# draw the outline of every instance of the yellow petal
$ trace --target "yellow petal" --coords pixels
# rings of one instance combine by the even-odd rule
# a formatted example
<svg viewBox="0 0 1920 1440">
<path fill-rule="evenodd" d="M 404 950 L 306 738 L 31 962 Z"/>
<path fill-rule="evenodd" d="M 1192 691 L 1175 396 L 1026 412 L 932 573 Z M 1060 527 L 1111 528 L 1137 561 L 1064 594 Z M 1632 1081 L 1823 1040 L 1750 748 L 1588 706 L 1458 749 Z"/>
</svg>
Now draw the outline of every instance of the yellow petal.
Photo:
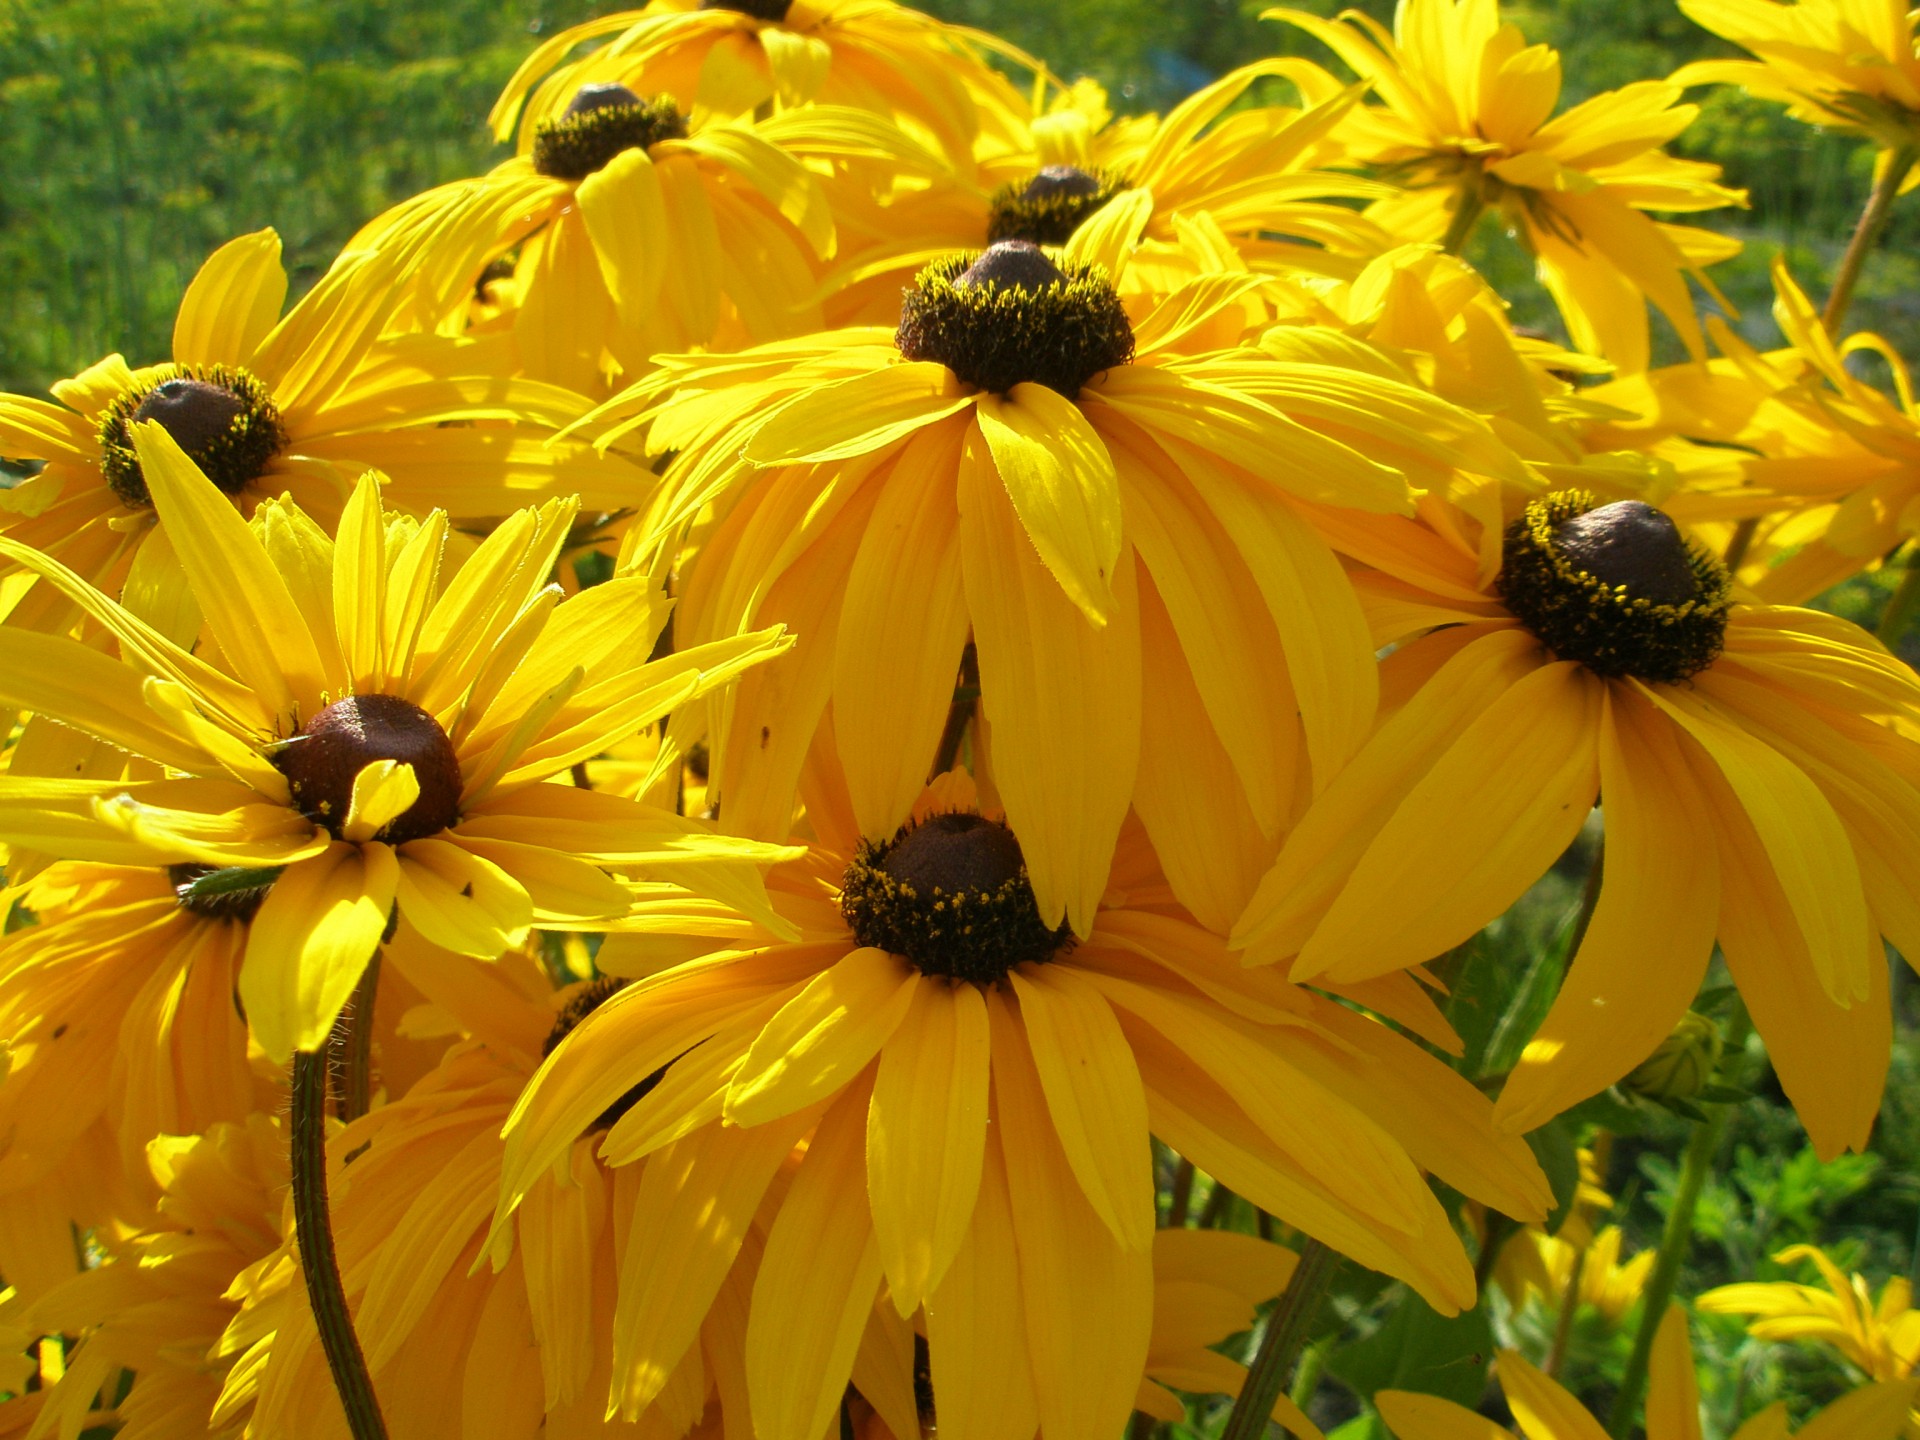
<svg viewBox="0 0 1920 1440">
<path fill-rule="evenodd" d="M 865 1085 L 856 1085 L 826 1113 L 772 1226 L 754 1289 L 746 1340 L 746 1362 L 754 1432 L 765 1440 L 818 1440 L 841 1403 L 881 1277 L 881 1266 L 865 1199 L 864 1150 L 868 1098 Z"/>
<path fill-rule="evenodd" d="M 1076 405 L 1045 386 L 1021 383 L 1005 397 L 982 393 L 976 403 L 975 418 L 1024 532 L 1066 594 L 1094 625 L 1104 624 L 1113 605 L 1112 582 L 1122 540 L 1120 493 L 1113 462 L 1105 445 Z"/>
<path fill-rule="evenodd" d="M 756 431 L 746 447 L 745 458 L 762 465 L 812 463 L 851 458 L 890 448 L 921 428 L 973 406 L 977 397 L 960 392 L 949 370 L 931 361 L 894 364 L 841 382 L 809 389 L 774 411 Z"/>
<path fill-rule="evenodd" d="M 912 1007 L 881 1054 L 870 1108 L 866 1161 L 873 1222 L 895 1307 L 906 1316 L 938 1289 L 968 1233 L 980 1187 L 986 1133 L 990 1044 L 986 1011 L 976 986 L 915 985 Z"/>
<path fill-rule="evenodd" d="M 254 1036 L 275 1064 L 286 1064 L 295 1050 L 313 1052 L 321 1047 L 379 943 L 393 903 L 399 868 L 390 849 L 379 844 L 360 847 L 337 843 L 320 856 L 288 867 L 277 879 L 252 922 L 238 988 Z"/>
<path fill-rule="evenodd" d="M 1437 1396 L 1381 1389 L 1373 1396 L 1373 1404 L 1397 1440 L 1512 1440 L 1511 1433 L 1493 1421 Z"/>
<path fill-rule="evenodd" d="M 1010 975 L 1029 1047 L 1056 1137 L 1088 1202 L 1124 1250 L 1150 1247 L 1156 1219 L 1147 1111 L 1137 1066 L 1107 1001 L 1072 970 L 1061 966 L 1043 966 Z"/>
<path fill-rule="evenodd" d="M 180 364 L 209 364 L 244 365 L 253 358 L 253 352 L 278 321 L 287 290 L 287 278 L 281 263 L 281 241 L 270 227 L 229 241 L 210 255 L 189 286 L 178 310 L 173 335 L 173 359 Z"/>
<path fill-rule="evenodd" d="M 409 841 L 400 851 L 398 898 L 402 914 L 431 942 L 453 952 L 489 960 L 524 941 L 533 915 L 529 896 L 511 875 L 481 856 L 443 838 Z"/>
<path fill-rule="evenodd" d="M 1842 1397 L 1807 1422 L 1797 1433 L 1797 1440 L 1891 1440 L 1910 1431 L 1909 1412 L 1920 1392 L 1920 1379 L 1907 1379 L 1864 1386 Z"/>
<path fill-rule="evenodd" d="M 1720 882 L 1710 800 L 1693 779 L 1670 723 L 1634 692 L 1618 689 L 1601 726 L 1599 756 L 1606 843 L 1598 904 L 1553 1006 L 1526 1049 L 1501 1096 L 1497 1113 L 1503 1129 L 1525 1132 L 1625 1075 L 1665 1040 L 1695 996 L 1713 951 L 1720 910 Z"/>
<path fill-rule="evenodd" d="M 332 594 L 334 618 L 342 654 L 355 693 L 385 690 L 388 677 L 384 654 L 385 606 L 387 583 L 386 547 L 378 478 L 371 472 L 361 475 L 342 513 L 333 553 Z"/>
<path fill-rule="evenodd" d="M 660 289 L 670 252 L 666 241 L 665 206 L 660 180 L 646 149 L 638 146 L 624 151 L 579 185 L 574 195 L 598 260 L 601 275 L 624 325 L 643 325 Z"/>
<path fill-rule="evenodd" d="M 1660 1322 L 1650 1358 L 1649 1383 L 1645 1401 L 1644 1421 L 1648 1434 L 1660 1436 L 1660 1440 L 1701 1440 L 1700 1399 L 1692 1349 L 1688 1337 L 1686 1311 L 1679 1305 L 1671 1302 Z"/>
<path fill-rule="evenodd" d="M 124 750 L 190 772 L 207 768 L 207 757 L 151 714 L 143 700 L 143 676 L 139 671 L 73 639 L 10 627 L 0 627 L 0 705 L 40 713 Z"/>
<path fill-rule="evenodd" d="M 734 1125 L 756 1125 L 824 1099 L 863 1070 L 898 1027 L 922 982 L 910 965 L 885 951 L 865 947 L 852 950 L 844 959 L 814 979 L 776 1015 L 750 1048 L 729 1090 L 725 1114 Z"/>
<path fill-rule="evenodd" d="M 133 426 L 135 446 L 157 512 L 167 528 L 210 630 L 239 678 L 254 689 L 287 733 L 315 707 L 324 685 L 324 672 L 310 633 L 277 570 L 229 498 L 212 484 L 157 421 Z"/>
<path fill-rule="evenodd" d="M 419 798 L 420 790 L 416 774 L 411 764 L 383 758 L 364 766 L 354 777 L 348 814 L 342 826 L 341 838 L 357 843 L 371 840 L 376 833 L 401 815 Z"/>
</svg>

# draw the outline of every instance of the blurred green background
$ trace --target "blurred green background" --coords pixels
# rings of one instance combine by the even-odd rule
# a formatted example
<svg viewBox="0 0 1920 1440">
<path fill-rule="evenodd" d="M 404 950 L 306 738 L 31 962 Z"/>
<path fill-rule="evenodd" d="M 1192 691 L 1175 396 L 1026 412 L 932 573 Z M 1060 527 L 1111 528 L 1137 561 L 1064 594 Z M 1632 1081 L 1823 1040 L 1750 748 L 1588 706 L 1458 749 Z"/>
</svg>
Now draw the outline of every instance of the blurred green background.
<svg viewBox="0 0 1920 1440">
<path fill-rule="evenodd" d="M 32 393 L 116 349 L 138 364 L 164 357 L 180 292 L 207 252 L 235 234 L 271 224 L 283 235 L 296 288 L 312 281 L 360 222 L 396 199 L 495 162 L 482 119 L 500 85 L 537 39 L 615 5 L 573 0 L 0 0 L 0 389 Z M 1754 1050 L 1757 1096 L 1743 1106 L 1704 1207 L 1682 1295 L 1734 1278 L 1774 1276 L 1766 1255 L 1784 1243 L 1814 1239 L 1879 1281 L 1909 1271 L 1920 1191 L 1920 1058 L 1914 1042 L 1920 988 L 1896 966 L 1902 1033 L 1874 1157 L 1818 1165 Z M 1726 166 L 1729 181 L 1752 191 L 1752 210 L 1702 218 L 1747 240 L 1746 254 L 1715 271 L 1753 339 L 1771 339 L 1767 261 L 1784 246 L 1807 288 L 1820 294 L 1866 192 L 1871 156 L 1859 145 L 1798 126 L 1774 107 L 1727 92 L 1700 95 L 1704 112 L 1678 148 Z M 1099 78 L 1120 110 L 1158 110 L 1229 67 L 1286 48 L 1330 58 L 1243 0 L 928 0 L 939 15 L 1002 32 L 1067 73 Z M 1456 1021 L 1479 1033 L 1487 1074 L 1498 1073 L 1497 1035 L 1525 1037 L 1564 967 L 1568 922 L 1589 854 L 1579 850 L 1459 961 Z M 1506 16 L 1564 52 L 1567 102 L 1728 50 L 1661 0 L 1547 0 L 1506 6 Z M 1350 1268 L 1339 1292 L 1338 1324 L 1348 1341 L 1375 1335 L 1374 1349 L 1332 1364 L 1313 1401 L 1328 1423 L 1351 1417 L 1373 1384 L 1422 1382 L 1409 1357 L 1428 1356 L 1440 1380 L 1484 1371 L 1486 1321 L 1424 1319 Z M 1733 1417 L 1785 1397 L 1798 1416 L 1834 1397 L 1850 1377 L 1814 1351 L 1749 1342 L 1735 1320 L 1698 1321 L 1708 1415 L 1722 1436 Z M 1606 1117 L 1620 1131 L 1608 1175 L 1632 1252 L 1655 1244 L 1687 1122 L 1661 1112 Z M 1920 352 L 1915 253 L 1920 197 L 1908 199 L 1865 277 L 1853 315 L 1913 354 Z M 1598 1404 L 1618 1375 L 1626 1339 L 1589 1313 L 1575 1330 L 1565 1378 Z M 1485 227 L 1472 252 L 1527 322 L 1557 328 L 1513 242 Z M 1836 609 L 1871 624 L 1885 587 L 1869 578 L 1832 597 Z M 1531 1334 L 1552 1317 L 1505 1316 L 1506 1334 Z M 1368 0 L 1366 10 L 1390 19 L 1390 3 Z"/>
</svg>

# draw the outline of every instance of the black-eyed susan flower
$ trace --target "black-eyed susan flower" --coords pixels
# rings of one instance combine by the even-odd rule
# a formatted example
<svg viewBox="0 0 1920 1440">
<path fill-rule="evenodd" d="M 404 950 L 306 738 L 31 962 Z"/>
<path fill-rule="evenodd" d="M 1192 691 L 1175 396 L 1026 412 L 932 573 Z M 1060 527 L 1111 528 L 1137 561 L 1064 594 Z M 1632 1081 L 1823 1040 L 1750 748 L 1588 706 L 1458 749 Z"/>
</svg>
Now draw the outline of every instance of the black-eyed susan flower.
<svg viewBox="0 0 1920 1440">
<path fill-rule="evenodd" d="M 1646 1440 L 1701 1440 L 1700 1395 L 1685 1311 L 1675 1304 L 1662 1317 L 1653 1350 L 1645 1419 Z M 1500 1351 L 1495 1366 L 1506 1399 L 1527 1440 L 1603 1440 L 1608 1431 L 1573 1394 L 1511 1350 Z M 1845 1395 L 1806 1421 L 1794 1434 L 1798 1440 L 1895 1440 L 1902 1432 L 1907 1408 L 1920 1381 L 1869 1385 Z M 1437 1396 L 1384 1389 L 1373 1401 L 1396 1440 L 1484 1440 L 1507 1433 L 1465 1407 Z M 1779 1402 L 1745 1421 L 1732 1440 L 1777 1440 L 1790 1434 L 1786 1402 Z"/>
<path fill-rule="evenodd" d="M 0 394 L 0 457 L 44 463 L 36 475 L 0 493 L 0 535 L 52 557 L 179 641 L 198 626 L 169 543 L 147 551 L 162 527 L 132 434 L 138 424 L 156 422 L 242 512 L 283 492 L 330 530 L 360 475 L 372 467 L 391 477 L 391 503 L 419 516 L 438 506 L 461 518 L 497 516 L 542 493 L 581 494 L 589 506 L 633 505 L 648 479 L 623 462 L 579 445 L 547 445 L 553 427 L 579 415 L 587 402 L 551 387 L 491 375 L 492 360 L 453 342 L 418 336 L 385 345 L 380 336 L 416 256 L 411 250 L 348 254 L 282 317 L 287 286 L 278 235 L 266 230 L 231 241 L 211 256 L 187 290 L 175 320 L 172 360 L 134 369 L 117 353 L 52 387 L 52 400 Z M 71 603 L 41 584 L 8 613 L 11 625 L 64 630 L 75 618 Z"/>
<path fill-rule="evenodd" d="M 1685 213 L 1745 203 L 1745 194 L 1718 184 L 1719 166 L 1672 157 L 1662 148 L 1690 124 L 1699 107 L 1682 104 L 1680 83 L 1647 81 L 1602 93 L 1554 117 L 1562 80 L 1559 55 L 1547 45 L 1528 45 L 1518 26 L 1501 23 L 1496 0 L 1409 0 L 1398 9 L 1392 33 L 1355 11 L 1333 21 L 1290 8 L 1266 12 L 1316 36 L 1374 88 L 1382 103 L 1355 109 L 1342 133 L 1352 158 L 1406 187 L 1407 196 L 1374 206 L 1372 217 L 1404 240 L 1447 241 L 1456 250 L 1484 211 L 1494 210 L 1531 251 L 1579 349 L 1603 355 L 1629 373 L 1645 369 L 1650 354 L 1646 302 L 1659 309 L 1696 357 L 1703 343 L 1686 277 L 1738 251 L 1738 242 L 1716 233 L 1654 220 L 1646 211 Z"/>
<path fill-rule="evenodd" d="M 615 1400 L 632 1415 L 666 1385 L 793 1146 L 808 1147 L 766 1233 L 746 1331 L 747 1388 L 756 1433 L 772 1440 L 817 1436 L 839 1402 L 876 1303 L 904 1318 L 923 1310 L 941 1434 L 1107 1435 L 1127 1417 L 1149 1354 L 1153 1305 L 1154 1190 L 1147 1141 L 1156 1134 L 1234 1191 L 1367 1264 L 1402 1277 L 1445 1311 L 1471 1302 L 1472 1269 L 1420 1168 L 1510 1214 L 1539 1214 L 1548 1199 L 1541 1174 L 1517 1139 L 1495 1139 L 1484 1099 L 1425 1049 L 1335 1000 L 1232 965 L 1221 940 L 1179 915 L 1138 834 L 1122 849 L 1105 905 L 1084 940 L 1043 919 L 1013 830 L 976 808 L 973 781 L 956 770 L 927 790 L 910 825 L 882 842 L 858 841 L 843 805 L 815 809 L 811 823 L 838 836 L 770 875 L 770 895 L 799 938 L 787 943 L 713 906 L 646 900 L 600 949 L 601 965 L 642 974 L 583 1020 L 547 1059 L 510 1116 L 498 1228 L 609 1107 L 666 1069 L 608 1131 L 597 1153 L 618 1171 L 645 1159 L 631 1214 L 632 1234 L 675 1234 L 679 1244 L 629 1256 L 613 1328 Z M 1366 999 L 1445 1039 L 1409 976 Z M 706 936 L 709 953 L 660 970 L 660 952 Z"/>
<path fill-rule="evenodd" d="M 834 224 L 823 191 L 801 161 L 766 139 L 749 120 L 690 119 L 674 97 L 611 82 L 579 83 L 562 110 L 536 126 L 519 154 L 477 179 L 453 182 L 403 202 L 365 227 L 350 245 L 383 248 L 421 247 L 403 323 L 420 329 L 460 328 L 471 319 L 475 288 L 502 259 L 510 265 L 513 306 L 484 329 L 511 333 L 514 363 L 529 376 L 600 397 L 613 377 L 638 378 L 656 352 L 700 348 L 733 349 L 818 328 L 815 273 L 833 250 Z"/>
<path fill-rule="evenodd" d="M 893 0 L 741 0 L 735 4 L 703 0 L 655 0 L 642 9 L 617 12 L 562 31 L 532 51 L 497 99 L 489 118 L 497 139 L 508 140 L 518 132 L 522 150 L 567 110 L 582 85 L 619 84 L 644 95 L 665 91 L 684 98 L 687 107 L 729 118 L 812 103 L 849 106 L 891 116 L 940 152 L 962 160 L 980 143 L 1001 144 L 1028 112 L 1018 91 L 987 62 L 995 56 L 1030 74 L 1043 73 L 1039 62 L 994 36 L 944 22 Z M 576 48 L 603 38 L 607 43 L 569 60 Z"/>
<path fill-rule="evenodd" d="M 1846 1274 L 1822 1250 L 1809 1244 L 1786 1247 L 1771 1258 L 1782 1267 L 1810 1261 L 1819 1273 L 1826 1289 L 1785 1281 L 1749 1281 L 1718 1287 L 1700 1296 L 1695 1305 L 1702 1313 L 1750 1316 L 1748 1331 L 1761 1340 L 1810 1342 L 1831 1347 L 1866 1378 L 1877 1382 L 1903 1381 L 1920 1371 L 1920 1312 L 1911 1307 L 1911 1283 L 1903 1275 L 1887 1279 L 1876 1298 L 1863 1274 Z"/>
<path fill-rule="evenodd" d="M 862 833 L 881 840 L 901 824 L 933 765 L 970 634 L 995 782 L 1026 855 L 1044 921 L 1086 931 L 1106 881 L 1114 839 L 1131 805 L 1147 824 L 1182 901 L 1205 923 L 1224 929 L 1299 802 L 1339 767 L 1370 720 L 1377 686 L 1372 643 L 1347 578 L 1312 517 L 1392 515 L 1412 508 L 1408 475 L 1444 487 L 1460 465 L 1525 481 L 1525 472 L 1479 421 L 1408 383 L 1335 363 L 1283 361 L 1258 348 L 1186 350 L 1259 277 L 1201 276 L 1133 321 L 1108 275 L 1124 270 L 1133 243 L 1106 210 L 1059 253 L 1016 240 L 931 265 L 904 302 L 897 330 L 853 329 L 722 358 L 669 357 L 658 376 L 604 407 L 603 444 L 644 423 L 651 448 L 679 452 L 628 566 L 660 570 L 696 519 L 705 526 L 699 551 L 681 570 L 680 634 L 696 641 L 783 619 L 801 636 L 794 654 L 715 708 L 710 793 L 736 833 L 785 838 L 799 774 L 828 708 Z"/>
<path fill-rule="evenodd" d="M 1916 48 L 1914 12 L 1872 0 L 1678 0 L 1683 13 L 1708 30 L 1750 51 L 1758 60 L 1713 60 L 1691 63 L 1671 77 L 1675 84 L 1728 83 L 1759 97 L 1785 104 L 1794 117 L 1825 128 L 1855 131 L 1872 138 L 1880 148 L 1883 169 L 1892 153 L 1920 145 L 1920 52 Z M 1920 182 L 1909 172 L 1902 189 Z"/>
<path fill-rule="evenodd" d="M 263 501 L 250 525 L 162 427 L 144 423 L 131 435 L 155 505 L 168 529 L 212 643 L 184 650 L 51 558 L 0 538 L 0 555 L 32 570 L 120 644 L 118 659 L 67 637 L 4 629 L 4 703 L 26 707 L 136 757 L 132 777 L 42 779 L 11 774 L 0 782 L 0 837 L 64 859 L 250 870 L 271 887 L 251 920 L 238 989 L 254 1035 L 275 1062 L 320 1045 L 397 909 L 427 939 L 460 954 L 491 960 L 538 923 L 569 925 L 623 908 L 626 892 L 598 866 L 676 867 L 693 886 L 752 895 L 755 846 L 701 834 L 698 826 L 614 797 L 541 783 L 784 644 L 770 633 L 647 662 L 665 607 L 644 583 L 614 583 L 562 602 L 549 576 L 576 507 L 560 500 L 511 515 L 457 567 L 443 566 L 448 535 L 443 511 L 419 521 L 382 511 L 377 476 L 362 477 L 333 540 L 293 504 Z"/>
<path fill-rule="evenodd" d="M 1920 863 L 1920 682 L 1863 631 L 1828 614 L 1734 602 L 1724 570 L 1650 505 L 1563 492 L 1532 502 L 1504 534 L 1504 566 L 1490 584 L 1476 582 L 1477 546 L 1405 526 L 1393 563 L 1419 583 L 1377 575 L 1365 581 L 1382 644 L 1400 642 L 1381 683 L 1398 705 L 1296 828 L 1234 933 L 1253 959 L 1292 958 L 1293 978 L 1358 978 L 1429 960 L 1476 933 L 1546 872 L 1603 800 L 1607 847 L 1597 906 L 1555 1004 L 1506 1085 L 1498 1110 L 1507 1127 L 1526 1130 L 1623 1076 L 1667 1038 L 1695 995 L 1717 940 L 1788 1094 L 1822 1154 L 1864 1146 L 1880 1103 L 1891 1038 L 1883 935 L 1909 955 L 1920 943 L 1914 867 Z"/>
</svg>

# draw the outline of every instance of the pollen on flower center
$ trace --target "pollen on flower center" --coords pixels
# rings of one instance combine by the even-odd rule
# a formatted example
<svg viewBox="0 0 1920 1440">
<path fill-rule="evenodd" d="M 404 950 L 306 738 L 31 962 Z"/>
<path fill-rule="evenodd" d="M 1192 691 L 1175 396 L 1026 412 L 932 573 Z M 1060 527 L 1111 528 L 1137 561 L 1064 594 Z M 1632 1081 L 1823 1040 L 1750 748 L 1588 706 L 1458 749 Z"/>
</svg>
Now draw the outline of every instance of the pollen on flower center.
<svg viewBox="0 0 1920 1440">
<path fill-rule="evenodd" d="M 1082 222 L 1126 187 L 1124 180 L 1105 171 L 1090 172 L 1068 164 L 1043 167 L 1030 178 L 1005 185 L 990 198 L 988 241 L 1023 240 L 1036 244 L 1065 245 Z"/>
<path fill-rule="evenodd" d="M 1046 961 L 1071 937 L 1067 928 L 1051 929 L 1042 922 L 1017 838 L 1005 825 L 965 811 L 934 816 L 900 831 L 889 842 L 863 842 L 842 882 L 841 910 L 859 943 L 900 955 L 923 973 L 985 985 L 997 982 L 1019 964 Z"/>
<path fill-rule="evenodd" d="M 1005 239 L 975 257 L 960 256 L 928 266 L 905 297 L 895 343 L 905 359 L 942 363 L 963 381 L 993 393 L 1005 393 L 1020 383 L 1039 383 L 1071 399 L 1097 374 L 1132 361 L 1134 336 L 1125 311 L 1103 268 L 1089 265 L 1063 270 L 1033 242 Z"/>
<path fill-rule="evenodd" d="M 282 421 L 265 385 L 245 369 L 220 365 L 173 365 L 154 383 L 129 389 L 106 406 L 98 434 L 104 476 L 115 493 L 129 506 L 146 507 L 152 502 L 129 429 L 134 422 L 157 421 L 217 487 L 227 494 L 237 494 L 266 471 L 289 441 Z"/>
<path fill-rule="evenodd" d="M 542 1058 L 549 1056 L 585 1019 L 630 982 L 624 979 L 602 976 L 583 984 L 565 1000 L 542 1047 Z M 601 1113 L 589 1128 L 589 1133 L 608 1129 L 660 1083 L 669 1067 L 662 1066 L 631 1087 Z"/>
<path fill-rule="evenodd" d="M 1600 506 L 1589 493 L 1570 491 L 1533 501 L 1506 532 L 1500 594 L 1515 616 L 1560 658 L 1578 661 L 1602 675 L 1676 684 L 1709 665 L 1721 651 L 1729 606 L 1729 580 L 1720 562 L 1688 543 L 1672 520 L 1645 502 L 1626 501 Z"/>
<path fill-rule="evenodd" d="M 669 95 L 647 100 L 619 83 L 598 83 L 581 86 L 559 119 L 544 122 L 537 128 L 532 157 L 535 170 L 544 176 L 579 181 L 607 166 L 617 155 L 629 149 L 646 149 L 665 140 L 686 138 L 687 120 Z"/>
<path fill-rule="evenodd" d="M 791 0 L 701 0 L 700 10 L 728 10 L 744 14 L 767 23 L 779 23 L 784 22 L 791 7 Z"/>
<path fill-rule="evenodd" d="M 457 821 L 462 780 L 459 762 L 451 741 L 434 718 L 405 699 L 373 693 L 335 702 L 317 713 L 302 732 L 271 757 L 288 779 L 296 802 L 304 813 L 339 837 L 348 818 L 354 780 L 365 766 L 384 759 L 410 764 L 420 791 L 414 803 L 380 831 L 376 838 L 395 845 L 441 832 Z"/>
</svg>

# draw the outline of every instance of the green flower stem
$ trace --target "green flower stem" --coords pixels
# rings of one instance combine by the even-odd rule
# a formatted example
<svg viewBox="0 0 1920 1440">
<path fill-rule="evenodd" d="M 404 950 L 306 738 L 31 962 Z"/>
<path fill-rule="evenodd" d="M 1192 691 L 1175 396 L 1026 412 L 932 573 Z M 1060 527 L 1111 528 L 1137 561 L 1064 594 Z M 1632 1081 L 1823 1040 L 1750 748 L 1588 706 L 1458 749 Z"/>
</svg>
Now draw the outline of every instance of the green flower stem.
<svg viewBox="0 0 1920 1440">
<path fill-rule="evenodd" d="M 373 1018 L 380 968 L 380 953 L 378 949 L 364 971 L 329 1041 L 328 1053 L 333 1083 L 336 1115 L 345 1124 L 365 1115 L 371 1107 L 372 1089 L 371 1062 Z"/>
<path fill-rule="evenodd" d="M 1630 1435 L 1646 1384 L 1653 1342 L 1677 1284 L 1679 1271 L 1691 1245 L 1694 1218 L 1698 1201 L 1730 1122 L 1733 1106 L 1721 1104 L 1712 1106 L 1706 1120 L 1694 1124 L 1656 1259 L 1644 1290 L 1642 1310 L 1631 1353 L 1609 1417 L 1608 1432 L 1618 1440 Z M 1737 1005 L 1725 1028 L 1727 1052 L 1737 1058 L 1743 1051 L 1749 1023 L 1745 1008 Z"/>
<path fill-rule="evenodd" d="M 1266 1435 L 1273 1406 L 1285 1388 L 1286 1375 L 1318 1315 L 1341 1258 L 1319 1240 L 1307 1240 L 1287 1290 L 1269 1316 L 1259 1347 L 1219 1440 L 1259 1440 Z"/>
<path fill-rule="evenodd" d="M 387 1431 L 346 1301 L 330 1228 L 325 1145 L 330 1055 L 322 1052 L 296 1053 L 292 1061 L 290 1137 L 291 1179 L 298 1249 L 312 1313 L 353 1440 L 386 1440 Z M 366 991 L 364 1008 L 358 993 L 349 1017 L 349 1031 L 371 1031 L 372 984 L 363 980 Z"/>
<path fill-rule="evenodd" d="M 1904 572 L 1894 593 L 1887 605 L 1875 633 L 1882 643 L 1891 650 L 1896 648 L 1912 622 L 1916 609 L 1920 609 L 1920 552 L 1910 546 L 1903 551 Z"/>
<path fill-rule="evenodd" d="M 1836 340 L 1866 259 L 1875 247 L 1885 229 L 1892 207 L 1902 184 L 1920 156 L 1920 149 L 1910 145 L 1892 151 L 1844 253 L 1822 314 L 1822 323 Z"/>
<path fill-rule="evenodd" d="M 1477 182 L 1465 188 L 1442 243 L 1442 248 L 1447 254 L 1461 255 L 1486 210 L 1486 203 L 1479 186 Z"/>
<path fill-rule="evenodd" d="M 976 648 L 970 641 L 963 651 L 960 668 L 960 682 L 954 692 L 948 716 L 929 777 L 935 778 L 950 771 L 958 760 L 963 741 L 976 712 L 980 691 Z"/>
<path fill-rule="evenodd" d="M 1569 1346 L 1574 1322 L 1580 1302 L 1580 1296 L 1588 1254 L 1584 1248 L 1575 1252 L 1556 1322 L 1555 1331 L 1543 1369 L 1548 1378 L 1557 1378 L 1564 1363 Z"/>
</svg>

